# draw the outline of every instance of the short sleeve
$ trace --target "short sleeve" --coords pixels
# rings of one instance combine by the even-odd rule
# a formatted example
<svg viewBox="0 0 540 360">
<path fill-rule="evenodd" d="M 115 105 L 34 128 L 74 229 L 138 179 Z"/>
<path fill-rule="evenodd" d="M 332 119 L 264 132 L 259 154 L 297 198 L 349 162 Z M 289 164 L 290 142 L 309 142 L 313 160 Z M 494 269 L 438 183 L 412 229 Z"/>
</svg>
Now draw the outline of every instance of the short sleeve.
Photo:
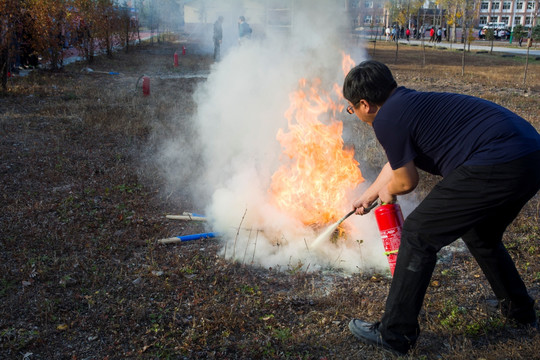
<svg viewBox="0 0 540 360">
<path fill-rule="evenodd" d="M 373 124 L 374 131 L 379 142 L 385 150 L 389 163 L 394 170 L 403 166 L 414 159 L 417 155 L 409 130 L 399 122 L 377 117 Z"/>
</svg>

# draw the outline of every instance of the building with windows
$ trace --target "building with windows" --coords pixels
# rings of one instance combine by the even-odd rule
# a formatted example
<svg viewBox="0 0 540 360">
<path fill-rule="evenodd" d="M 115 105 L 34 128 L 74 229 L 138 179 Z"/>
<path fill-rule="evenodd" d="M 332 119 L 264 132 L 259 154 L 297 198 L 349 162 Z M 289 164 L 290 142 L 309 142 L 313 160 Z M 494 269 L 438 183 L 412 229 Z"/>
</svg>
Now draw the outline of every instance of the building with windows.
<svg viewBox="0 0 540 360">
<path fill-rule="evenodd" d="M 393 10 L 389 6 L 388 0 L 347 0 L 347 7 L 349 15 L 351 19 L 351 25 L 353 29 L 365 29 L 371 27 L 385 27 L 392 26 L 397 22 L 394 18 Z M 407 27 L 414 28 L 424 25 L 425 28 L 435 24 L 439 24 L 444 18 L 445 10 L 442 10 L 432 1 L 427 0 L 422 8 L 416 10 L 408 7 L 406 1 L 400 4 L 406 13 L 406 23 L 398 25 Z"/>
<path fill-rule="evenodd" d="M 512 28 L 520 23 L 526 28 L 531 28 L 540 23 L 539 21 L 540 11 L 540 0 L 474 0 L 479 2 L 477 8 L 477 13 L 474 20 L 474 24 L 479 27 L 494 22 L 507 24 L 508 28 Z M 346 0 L 351 23 L 353 29 L 384 26 L 391 26 L 394 20 L 387 0 Z M 440 8 L 433 1 L 427 1 L 420 10 L 408 14 L 408 23 L 404 26 L 429 26 L 433 24 L 442 24 L 444 28 L 445 21 L 444 16 L 446 11 L 442 9 L 442 20 Z M 402 7 L 406 2 L 400 2 Z"/>
<path fill-rule="evenodd" d="M 531 28 L 538 24 L 540 0 L 481 0 L 478 12 L 478 25 L 481 26 L 491 22 L 498 22 L 507 24 L 508 28 L 512 28 L 519 24 L 527 28 Z"/>
<path fill-rule="evenodd" d="M 351 23 L 353 29 L 372 26 L 383 26 L 387 24 L 388 20 L 387 10 L 385 8 L 385 0 L 348 0 L 348 9 L 352 24 Z"/>
</svg>

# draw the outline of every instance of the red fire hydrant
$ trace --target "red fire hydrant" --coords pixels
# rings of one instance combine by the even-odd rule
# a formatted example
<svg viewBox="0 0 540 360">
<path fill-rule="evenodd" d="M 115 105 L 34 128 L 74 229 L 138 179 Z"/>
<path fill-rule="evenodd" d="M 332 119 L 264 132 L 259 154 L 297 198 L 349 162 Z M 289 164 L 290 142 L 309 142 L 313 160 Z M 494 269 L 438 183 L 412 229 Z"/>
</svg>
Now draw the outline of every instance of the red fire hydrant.
<svg viewBox="0 0 540 360">
<path fill-rule="evenodd" d="M 175 50 L 174 57 L 174 66 L 177 67 L 178 67 L 179 63 L 178 62 L 178 54 Z"/>
<path fill-rule="evenodd" d="M 182 55 L 186 55 L 186 47 L 184 46 L 182 46 Z"/>
<path fill-rule="evenodd" d="M 143 83 L 142 87 L 143 91 L 143 95 L 146 96 L 150 95 L 150 79 L 148 76 L 144 76 L 143 79 Z"/>
<path fill-rule="evenodd" d="M 375 215 L 380 233 L 392 276 L 393 276 L 395 268 L 400 244 L 403 221 L 403 216 L 399 204 L 384 204 L 378 207 L 375 211 Z"/>
</svg>

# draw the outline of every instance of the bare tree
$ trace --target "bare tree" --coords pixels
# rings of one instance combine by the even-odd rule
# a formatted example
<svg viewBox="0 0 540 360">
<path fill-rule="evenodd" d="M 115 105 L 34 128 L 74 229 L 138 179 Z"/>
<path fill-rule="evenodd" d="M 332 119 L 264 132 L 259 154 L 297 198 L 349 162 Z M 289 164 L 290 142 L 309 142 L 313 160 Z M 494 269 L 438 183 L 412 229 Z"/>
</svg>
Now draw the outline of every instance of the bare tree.
<svg viewBox="0 0 540 360">
<path fill-rule="evenodd" d="M 532 29 L 531 30 L 530 35 L 528 39 L 527 40 L 527 51 L 525 68 L 523 82 L 524 86 L 526 84 L 528 65 L 530 47 L 532 47 L 534 41 L 540 41 L 540 24 L 538 24 Z"/>
<path fill-rule="evenodd" d="M 125 52 L 128 53 L 129 51 L 130 42 L 134 34 L 135 26 L 135 19 L 132 19 L 129 8 L 125 0 L 123 4 L 118 10 L 117 18 L 118 22 L 118 34 L 120 42 L 124 47 Z"/>
<path fill-rule="evenodd" d="M 462 19 L 463 43 L 462 66 L 462 77 L 465 73 L 465 67 L 466 47 L 468 43 L 470 50 L 470 44 L 473 39 L 472 33 L 472 29 L 474 16 L 477 10 L 479 5 L 479 1 L 475 0 L 461 0 L 458 9 L 458 13 L 462 15 L 458 16 Z"/>
<path fill-rule="evenodd" d="M 494 44 L 495 34 L 495 30 L 492 28 L 487 28 L 485 34 L 485 38 L 490 41 L 490 54 L 492 54 Z"/>
<path fill-rule="evenodd" d="M 14 55 L 17 50 L 17 36 L 22 27 L 22 18 L 23 18 L 20 0 L 0 0 L 0 78 L 1 86 L 3 91 L 7 91 L 7 83 L 8 75 Z"/>
</svg>

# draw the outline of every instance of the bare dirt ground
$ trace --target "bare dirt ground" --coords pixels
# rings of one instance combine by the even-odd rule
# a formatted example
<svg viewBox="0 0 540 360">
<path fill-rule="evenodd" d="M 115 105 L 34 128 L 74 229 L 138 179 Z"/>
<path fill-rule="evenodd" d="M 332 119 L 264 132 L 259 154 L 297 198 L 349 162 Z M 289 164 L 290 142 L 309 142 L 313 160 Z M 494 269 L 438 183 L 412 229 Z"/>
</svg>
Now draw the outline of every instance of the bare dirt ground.
<svg viewBox="0 0 540 360">
<path fill-rule="evenodd" d="M 190 95 L 204 78 L 179 75 L 208 72 L 212 56 L 197 53 L 195 44 L 187 44 L 192 51 L 180 58 L 180 68 L 172 67 L 172 54 L 181 47 L 177 42 L 142 46 L 128 54 L 119 53 L 112 59 L 97 59 L 92 73 L 81 71 L 87 64 L 73 64 L 56 73 L 34 72 L 27 77 L 11 79 L 10 90 L 0 97 L 0 185 L 2 209 L 0 216 L 0 359 L 272 359 L 390 359 L 396 356 L 358 343 L 346 327 L 352 317 L 379 320 L 391 279 L 381 274 L 357 274 L 348 278 L 332 272 L 308 273 L 292 269 L 281 271 L 228 262 L 218 256 L 219 238 L 165 246 L 155 243 L 160 238 L 206 231 L 203 223 L 166 221 L 164 214 L 199 210 L 187 194 L 166 188 L 147 154 L 156 143 L 155 137 L 166 136 L 172 126 L 186 126 L 195 106 Z M 492 304 L 493 295 L 481 271 L 467 251 L 441 253 L 419 320 L 423 333 L 410 359 L 538 359 L 540 334 L 508 324 Z M 427 49 L 425 66 L 421 47 L 400 46 L 396 62 L 395 46 L 379 43 L 366 45 L 371 56 L 389 64 L 400 84 L 421 90 L 454 91 L 483 97 L 509 107 L 540 129 L 540 61 L 530 59 L 526 86 L 522 83 L 525 59 L 467 52 L 465 76 L 461 75 L 461 52 Z M 508 230 L 504 240 L 533 297 L 540 300 L 540 197 L 535 196 Z M 140 76 L 152 73 L 152 94 L 148 98 L 141 95 Z M 424 175 L 420 197 L 438 178 Z M 180 125 L 171 123 L 171 114 L 180 114 Z M 107 75 L 108 71 L 119 71 L 121 76 Z"/>
</svg>

